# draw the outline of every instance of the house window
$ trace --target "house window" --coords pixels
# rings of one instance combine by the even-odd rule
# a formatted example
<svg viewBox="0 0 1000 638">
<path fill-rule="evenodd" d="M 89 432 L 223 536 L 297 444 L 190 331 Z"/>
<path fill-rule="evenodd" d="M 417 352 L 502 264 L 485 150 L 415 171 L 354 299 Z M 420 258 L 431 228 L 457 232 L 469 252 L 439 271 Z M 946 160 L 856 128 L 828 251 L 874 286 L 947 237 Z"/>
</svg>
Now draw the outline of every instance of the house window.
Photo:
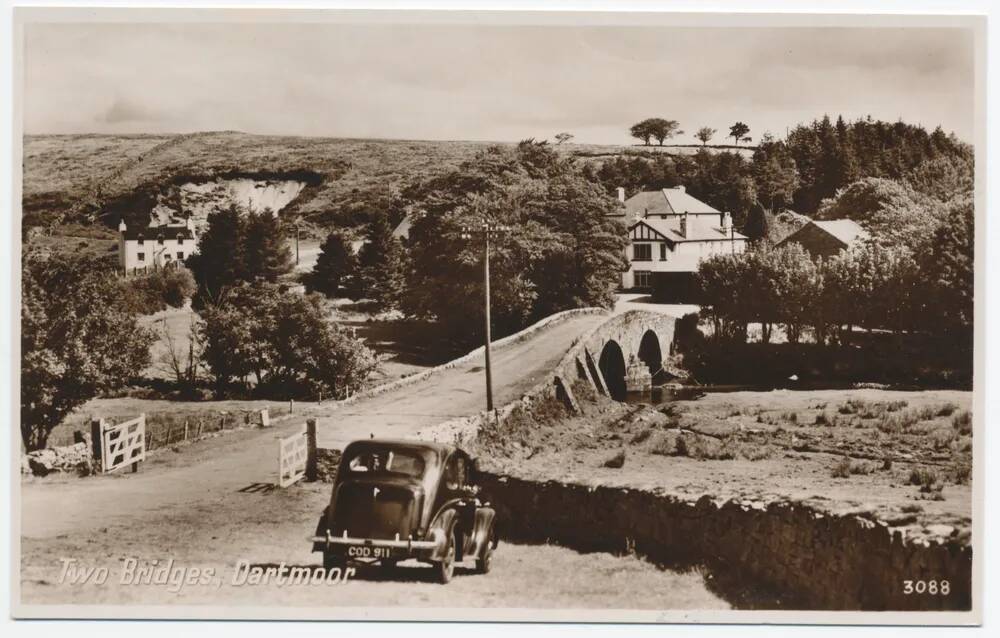
<svg viewBox="0 0 1000 638">
<path fill-rule="evenodd" d="M 157 242 L 159 245 L 163 245 L 164 243 L 164 238 L 161 236 L 159 236 L 157 240 Z"/>
<path fill-rule="evenodd" d="M 137 241 L 137 242 L 139 246 L 143 246 L 144 244 L 144 239 L 143 237 L 139 237 Z"/>
<path fill-rule="evenodd" d="M 177 255 L 177 259 L 181 259 L 180 260 L 184 259 L 184 255 L 183 251 L 179 251 L 175 254 Z"/>
<path fill-rule="evenodd" d="M 661 243 L 660 246 L 660 260 L 666 260 L 667 258 L 667 247 L 666 243 Z"/>
<path fill-rule="evenodd" d="M 652 261 L 652 248 L 651 244 L 634 244 L 634 254 L 633 261 Z"/>
<path fill-rule="evenodd" d="M 141 252 L 140 252 L 138 253 L 137 254 L 137 260 L 141 262 L 145 260 L 145 253 Z"/>
<path fill-rule="evenodd" d="M 178 236 L 178 245 L 183 245 L 184 241 L 184 237 L 182 236 Z"/>
<path fill-rule="evenodd" d="M 651 271 L 635 271 L 634 276 L 634 285 L 638 288 L 647 288 L 651 287 Z"/>
</svg>

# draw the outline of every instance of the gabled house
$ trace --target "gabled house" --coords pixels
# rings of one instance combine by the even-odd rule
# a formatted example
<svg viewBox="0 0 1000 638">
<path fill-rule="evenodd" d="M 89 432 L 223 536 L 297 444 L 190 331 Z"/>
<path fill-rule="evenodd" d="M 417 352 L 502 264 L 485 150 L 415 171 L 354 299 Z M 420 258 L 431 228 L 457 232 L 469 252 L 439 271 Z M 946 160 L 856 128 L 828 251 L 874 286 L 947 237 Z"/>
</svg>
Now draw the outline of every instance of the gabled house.
<svg viewBox="0 0 1000 638">
<path fill-rule="evenodd" d="M 779 242 L 777 246 L 798 243 L 814 257 L 829 258 L 850 247 L 869 238 L 869 233 L 855 221 L 848 219 L 811 221 Z"/>
<path fill-rule="evenodd" d="M 184 225 L 152 226 L 136 228 L 129 228 L 123 219 L 119 225 L 119 264 L 125 275 L 134 274 L 171 266 L 181 263 L 197 249 L 197 237 L 192 220 L 189 216 Z"/>
<path fill-rule="evenodd" d="M 720 211 L 688 194 L 683 186 L 655 191 L 645 191 L 625 200 L 623 190 L 619 189 L 623 212 L 617 215 L 627 227 L 629 239 L 626 255 L 629 261 L 629 269 L 622 274 L 622 289 L 653 292 L 655 299 L 666 301 L 691 301 L 694 276 L 701 260 L 719 254 L 743 252 L 746 248 L 748 238 L 734 229 L 730 213 Z"/>
</svg>

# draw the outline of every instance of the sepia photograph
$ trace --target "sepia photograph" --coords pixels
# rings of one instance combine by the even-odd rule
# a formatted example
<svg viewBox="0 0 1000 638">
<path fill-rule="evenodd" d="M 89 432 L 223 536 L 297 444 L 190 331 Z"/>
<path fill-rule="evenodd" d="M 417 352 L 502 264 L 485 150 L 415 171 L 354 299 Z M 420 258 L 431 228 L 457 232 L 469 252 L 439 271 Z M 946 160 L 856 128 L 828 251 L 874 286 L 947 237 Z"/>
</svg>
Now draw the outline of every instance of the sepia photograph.
<svg viewBox="0 0 1000 638">
<path fill-rule="evenodd" d="M 944 624 L 981 623 L 984 427 L 985 16 L 247 9 L 21 8 L 13 9 L 13 206 L 12 382 L 21 404 L 12 417 L 12 615 L 16 618 Z"/>
</svg>

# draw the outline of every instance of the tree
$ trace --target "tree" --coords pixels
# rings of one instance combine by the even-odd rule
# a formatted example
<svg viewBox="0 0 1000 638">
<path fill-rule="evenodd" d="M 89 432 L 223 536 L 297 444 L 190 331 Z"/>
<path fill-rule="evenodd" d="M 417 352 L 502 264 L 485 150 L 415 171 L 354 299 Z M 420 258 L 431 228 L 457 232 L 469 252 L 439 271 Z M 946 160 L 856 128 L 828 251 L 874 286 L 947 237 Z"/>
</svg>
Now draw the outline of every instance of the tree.
<svg viewBox="0 0 1000 638">
<path fill-rule="evenodd" d="M 286 243 L 282 226 L 270 210 L 242 212 L 236 205 L 209 214 L 207 228 L 199 240 L 197 251 L 189 257 L 186 263 L 194 276 L 198 291 L 193 300 L 195 308 L 200 308 L 207 304 L 217 302 L 225 293 L 228 288 L 240 282 L 261 279 L 272 283 L 292 269 L 290 249 Z"/>
<path fill-rule="evenodd" d="M 609 216 L 619 205 L 604 187 L 588 179 L 574 160 L 562 157 L 552 149 L 527 140 L 514 148 L 490 147 L 448 174 L 425 182 L 414 195 L 413 206 L 418 211 L 410 235 L 411 266 L 403 310 L 413 317 L 434 320 L 464 343 L 474 343 L 482 339 L 483 295 L 483 242 L 463 239 L 463 227 L 480 225 L 486 218 L 511 230 L 491 246 L 491 274 L 492 317 L 495 335 L 509 334 L 523 327 L 532 320 L 568 308 L 597 305 L 611 307 L 623 267 L 626 238 L 621 225 Z"/>
<path fill-rule="evenodd" d="M 948 207 L 944 221 L 934 233 L 934 239 L 921 267 L 921 279 L 926 282 L 928 303 L 927 313 L 931 324 L 951 332 L 963 332 L 970 336 L 974 317 L 974 294 L 975 272 L 974 252 L 975 244 L 975 227 L 973 199 L 970 194 L 956 201 Z"/>
<path fill-rule="evenodd" d="M 376 302 L 377 306 L 383 310 L 390 310 L 398 307 L 405 280 L 404 255 L 402 247 L 397 238 L 393 236 L 391 227 L 385 214 L 374 217 L 366 229 L 366 239 L 358 254 L 359 276 L 361 283 L 361 295 Z"/>
<path fill-rule="evenodd" d="M 567 132 L 562 132 L 555 135 L 555 138 L 558 144 L 560 145 L 576 137 L 572 134 Z"/>
<path fill-rule="evenodd" d="M 645 146 L 650 146 L 650 140 L 653 136 L 653 132 L 649 125 L 649 120 L 647 119 L 635 124 L 630 127 L 630 135 L 638 139 L 642 140 Z"/>
<path fill-rule="evenodd" d="M 194 307 L 199 308 L 220 298 L 225 290 L 243 277 L 244 267 L 244 248 L 241 216 L 237 207 L 231 206 L 225 209 L 214 212 L 208 215 L 206 228 L 199 240 L 198 250 L 187 259 L 187 266 L 191 271 L 197 284 L 197 292 L 193 300 Z"/>
<path fill-rule="evenodd" d="M 50 432 L 75 408 L 104 391 L 120 387 L 139 374 L 149 363 L 149 347 L 153 339 L 150 332 L 137 325 L 135 316 L 121 305 L 118 285 L 113 272 L 85 258 L 72 256 L 44 256 L 28 251 L 22 259 L 21 353 L 21 433 L 25 448 L 32 450 L 45 447 Z"/>
<path fill-rule="evenodd" d="M 172 376 L 180 387 L 189 390 L 193 389 L 198 379 L 198 371 L 202 350 L 197 327 L 197 315 L 193 315 L 185 335 L 177 336 L 165 317 L 156 322 L 156 335 L 161 345 L 160 354 L 156 362 L 162 372 Z"/>
<path fill-rule="evenodd" d="M 765 134 L 754 153 L 751 164 L 751 170 L 756 188 L 757 201 L 765 207 L 768 213 L 774 214 L 776 207 L 789 205 L 800 182 L 799 174 L 794 160 L 783 143 L 774 140 L 769 134 Z"/>
<path fill-rule="evenodd" d="M 708 127 L 702 127 L 698 129 L 695 135 L 696 139 L 700 140 L 704 147 L 710 141 L 717 131 L 716 129 Z"/>
<path fill-rule="evenodd" d="M 250 281 L 259 278 L 269 282 L 276 282 L 278 277 L 292 271 L 291 252 L 285 240 L 283 228 L 275 215 L 270 210 L 266 209 L 260 212 L 250 211 L 244 216 L 240 229 L 244 247 L 241 280 Z"/>
<path fill-rule="evenodd" d="M 834 198 L 824 200 L 816 216 L 821 219 L 835 219 L 846 218 L 855 220 L 884 244 L 908 246 L 914 253 L 921 253 L 925 251 L 940 221 L 939 211 L 942 205 L 922 197 L 907 184 L 884 178 L 866 178 L 853 183 L 837 192 Z"/>
<path fill-rule="evenodd" d="M 310 290 L 319 292 L 329 297 L 333 297 L 342 291 L 352 288 L 357 272 L 357 258 L 347 237 L 342 232 L 334 231 L 329 234 L 320 247 L 320 253 L 312 270 L 306 278 L 306 283 Z"/>
<path fill-rule="evenodd" d="M 199 329 L 200 338 L 204 345 L 203 359 L 220 389 L 229 388 L 234 381 L 245 382 L 251 374 L 255 382 L 255 392 L 258 396 L 311 398 L 317 395 L 344 398 L 355 392 L 377 366 L 377 358 L 361 341 L 350 336 L 327 317 L 319 296 L 288 294 L 274 284 L 242 282 L 230 290 L 223 303 L 206 308 Z"/>
<path fill-rule="evenodd" d="M 770 215 L 758 202 L 751 208 L 742 232 L 754 243 L 767 239 L 769 235 L 770 219 Z"/>
<path fill-rule="evenodd" d="M 729 137 L 732 137 L 737 145 L 741 139 L 749 133 L 750 129 L 746 124 L 738 121 L 730 127 Z"/>
<path fill-rule="evenodd" d="M 659 145 L 663 146 L 664 141 L 678 134 L 682 134 L 684 132 L 679 130 L 679 123 L 674 120 L 669 120 L 661 118 L 651 118 L 646 121 L 646 125 L 652 137 L 656 139 Z"/>
</svg>

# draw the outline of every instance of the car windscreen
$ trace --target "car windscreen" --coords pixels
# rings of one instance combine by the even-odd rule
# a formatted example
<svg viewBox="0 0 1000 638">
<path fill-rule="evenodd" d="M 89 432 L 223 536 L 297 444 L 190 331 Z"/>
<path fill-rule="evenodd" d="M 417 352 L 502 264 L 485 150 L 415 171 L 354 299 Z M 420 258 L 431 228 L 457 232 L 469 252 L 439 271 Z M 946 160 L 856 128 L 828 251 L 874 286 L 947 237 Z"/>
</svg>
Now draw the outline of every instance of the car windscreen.
<svg viewBox="0 0 1000 638">
<path fill-rule="evenodd" d="M 371 475 L 386 474 L 401 475 L 420 478 L 423 474 L 425 465 L 423 457 L 413 451 L 396 449 L 383 449 L 379 450 L 361 450 L 356 452 L 348 459 L 345 467 L 353 474 L 364 474 Z"/>
</svg>

